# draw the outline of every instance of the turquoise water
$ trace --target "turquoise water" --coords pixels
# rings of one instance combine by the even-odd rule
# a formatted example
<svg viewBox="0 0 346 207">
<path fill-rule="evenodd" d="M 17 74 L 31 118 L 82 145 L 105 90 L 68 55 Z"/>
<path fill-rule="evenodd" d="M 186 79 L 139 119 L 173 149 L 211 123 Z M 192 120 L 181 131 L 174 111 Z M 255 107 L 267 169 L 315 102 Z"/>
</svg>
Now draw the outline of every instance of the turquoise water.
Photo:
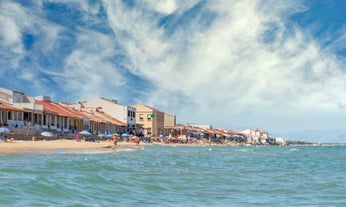
<svg viewBox="0 0 346 207">
<path fill-rule="evenodd" d="M 29 151 L 14 155 L 0 156 L 0 206 L 7 206 L 166 206 L 340 206 L 346 206 L 346 147 L 290 147 L 286 148 L 274 147 L 192 147 L 141 146 L 130 148 L 122 148 L 116 151 L 71 151 L 57 150 L 52 153 L 41 151 Z"/>
</svg>

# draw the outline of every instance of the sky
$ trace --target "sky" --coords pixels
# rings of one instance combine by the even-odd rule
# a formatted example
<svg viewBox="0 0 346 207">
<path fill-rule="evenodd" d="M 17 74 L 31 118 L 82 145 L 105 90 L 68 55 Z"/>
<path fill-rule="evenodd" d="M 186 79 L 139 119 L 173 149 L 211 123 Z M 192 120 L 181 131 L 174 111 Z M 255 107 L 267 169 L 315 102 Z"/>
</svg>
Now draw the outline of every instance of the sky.
<svg viewBox="0 0 346 207">
<path fill-rule="evenodd" d="M 319 141 L 346 142 L 346 83 L 346 1 L 331 0 L 200 0 L 6 0 L 0 0 L 0 86 L 23 92 L 30 96 L 49 95 L 53 101 L 74 103 L 100 97 L 117 100 L 122 104 L 130 106 L 139 102 L 177 116 L 177 123 L 210 124 L 215 128 L 236 129 L 258 128 L 278 136 L 294 136 L 301 138 L 318 137 Z"/>
</svg>

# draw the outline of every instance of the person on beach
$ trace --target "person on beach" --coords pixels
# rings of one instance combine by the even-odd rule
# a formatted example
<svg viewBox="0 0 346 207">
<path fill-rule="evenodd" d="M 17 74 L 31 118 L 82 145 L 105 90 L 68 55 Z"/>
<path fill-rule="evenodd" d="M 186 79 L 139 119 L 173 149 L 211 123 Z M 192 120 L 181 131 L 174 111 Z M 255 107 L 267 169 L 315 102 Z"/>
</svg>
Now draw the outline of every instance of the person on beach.
<svg viewBox="0 0 346 207">
<path fill-rule="evenodd" d="M 114 145 L 117 145 L 117 136 L 115 135 L 114 134 L 113 139 Z"/>
<path fill-rule="evenodd" d="M 136 141 L 136 144 L 139 145 L 140 143 L 140 138 L 138 137 Z"/>
<path fill-rule="evenodd" d="M 80 133 L 79 131 L 76 135 L 76 141 L 79 142 L 80 140 Z"/>
</svg>

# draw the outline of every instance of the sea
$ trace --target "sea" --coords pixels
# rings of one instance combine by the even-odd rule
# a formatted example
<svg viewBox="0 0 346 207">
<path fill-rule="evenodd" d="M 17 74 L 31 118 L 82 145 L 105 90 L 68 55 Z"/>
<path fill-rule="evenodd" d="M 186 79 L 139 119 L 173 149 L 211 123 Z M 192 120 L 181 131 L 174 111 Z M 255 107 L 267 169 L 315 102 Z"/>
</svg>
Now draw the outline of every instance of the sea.
<svg viewBox="0 0 346 207">
<path fill-rule="evenodd" d="M 346 206 L 346 146 L 290 146 L 286 147 L 270 146 L 173 146 L 147 145 L 149 146 L 120 147 L 114 150 L 87 150 L 23 151 L 18 154 L 0 156 L 0 206 L 60 206 L 79 207 L 88 206 L 92 207 L 125 206 L 194 206 L 274 206 L 314 206 Z"/>
</svg>

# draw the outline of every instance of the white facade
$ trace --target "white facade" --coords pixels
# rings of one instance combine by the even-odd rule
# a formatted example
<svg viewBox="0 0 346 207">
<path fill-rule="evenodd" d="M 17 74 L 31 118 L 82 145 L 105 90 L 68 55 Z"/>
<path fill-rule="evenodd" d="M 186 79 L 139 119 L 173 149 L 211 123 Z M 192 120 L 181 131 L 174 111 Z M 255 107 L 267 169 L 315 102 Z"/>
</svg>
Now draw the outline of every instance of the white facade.
<svg viewBox="0 0 346 207">
<path fill-rule="evenodd" d="M 276 144 L 281 145 L 285 145 L 286 144 L 286 140 L 283 138 L 276 138 Z"/>
<path fill-rule="evenodd" d="M 16 91 L 9 89 L 1 87 L 0 88 L 0 100 L 1 100 L 9 104 L 19 103 L 26 102 L 24 101 L 25 97 L 25 94 L 22 92 Z"/>
<path fill-rule="evenodd" d="M 197 127 L 207 130 L 205 129 L 212 129 L 212 125 L 192 125 L 190 126 Z"/>
<path fill-rule="evenodd" d="M 103 98 L 97 98 L 92 100 L 85 102 L 80 103 L 78 107 L 77 105 L 76 108 L 80 107 L 84 107 L 86 108 L 91 107 L 96 108 L 117 119 L 122 122 L 126 123 L 128 127 L 128 130 L 134 130 L 136 125 L 135 115 L 136 111 L 136 109 L 135 108 L 119 104 L 118 104 L 116 100 L 111 100 Z"/>
</svg>

